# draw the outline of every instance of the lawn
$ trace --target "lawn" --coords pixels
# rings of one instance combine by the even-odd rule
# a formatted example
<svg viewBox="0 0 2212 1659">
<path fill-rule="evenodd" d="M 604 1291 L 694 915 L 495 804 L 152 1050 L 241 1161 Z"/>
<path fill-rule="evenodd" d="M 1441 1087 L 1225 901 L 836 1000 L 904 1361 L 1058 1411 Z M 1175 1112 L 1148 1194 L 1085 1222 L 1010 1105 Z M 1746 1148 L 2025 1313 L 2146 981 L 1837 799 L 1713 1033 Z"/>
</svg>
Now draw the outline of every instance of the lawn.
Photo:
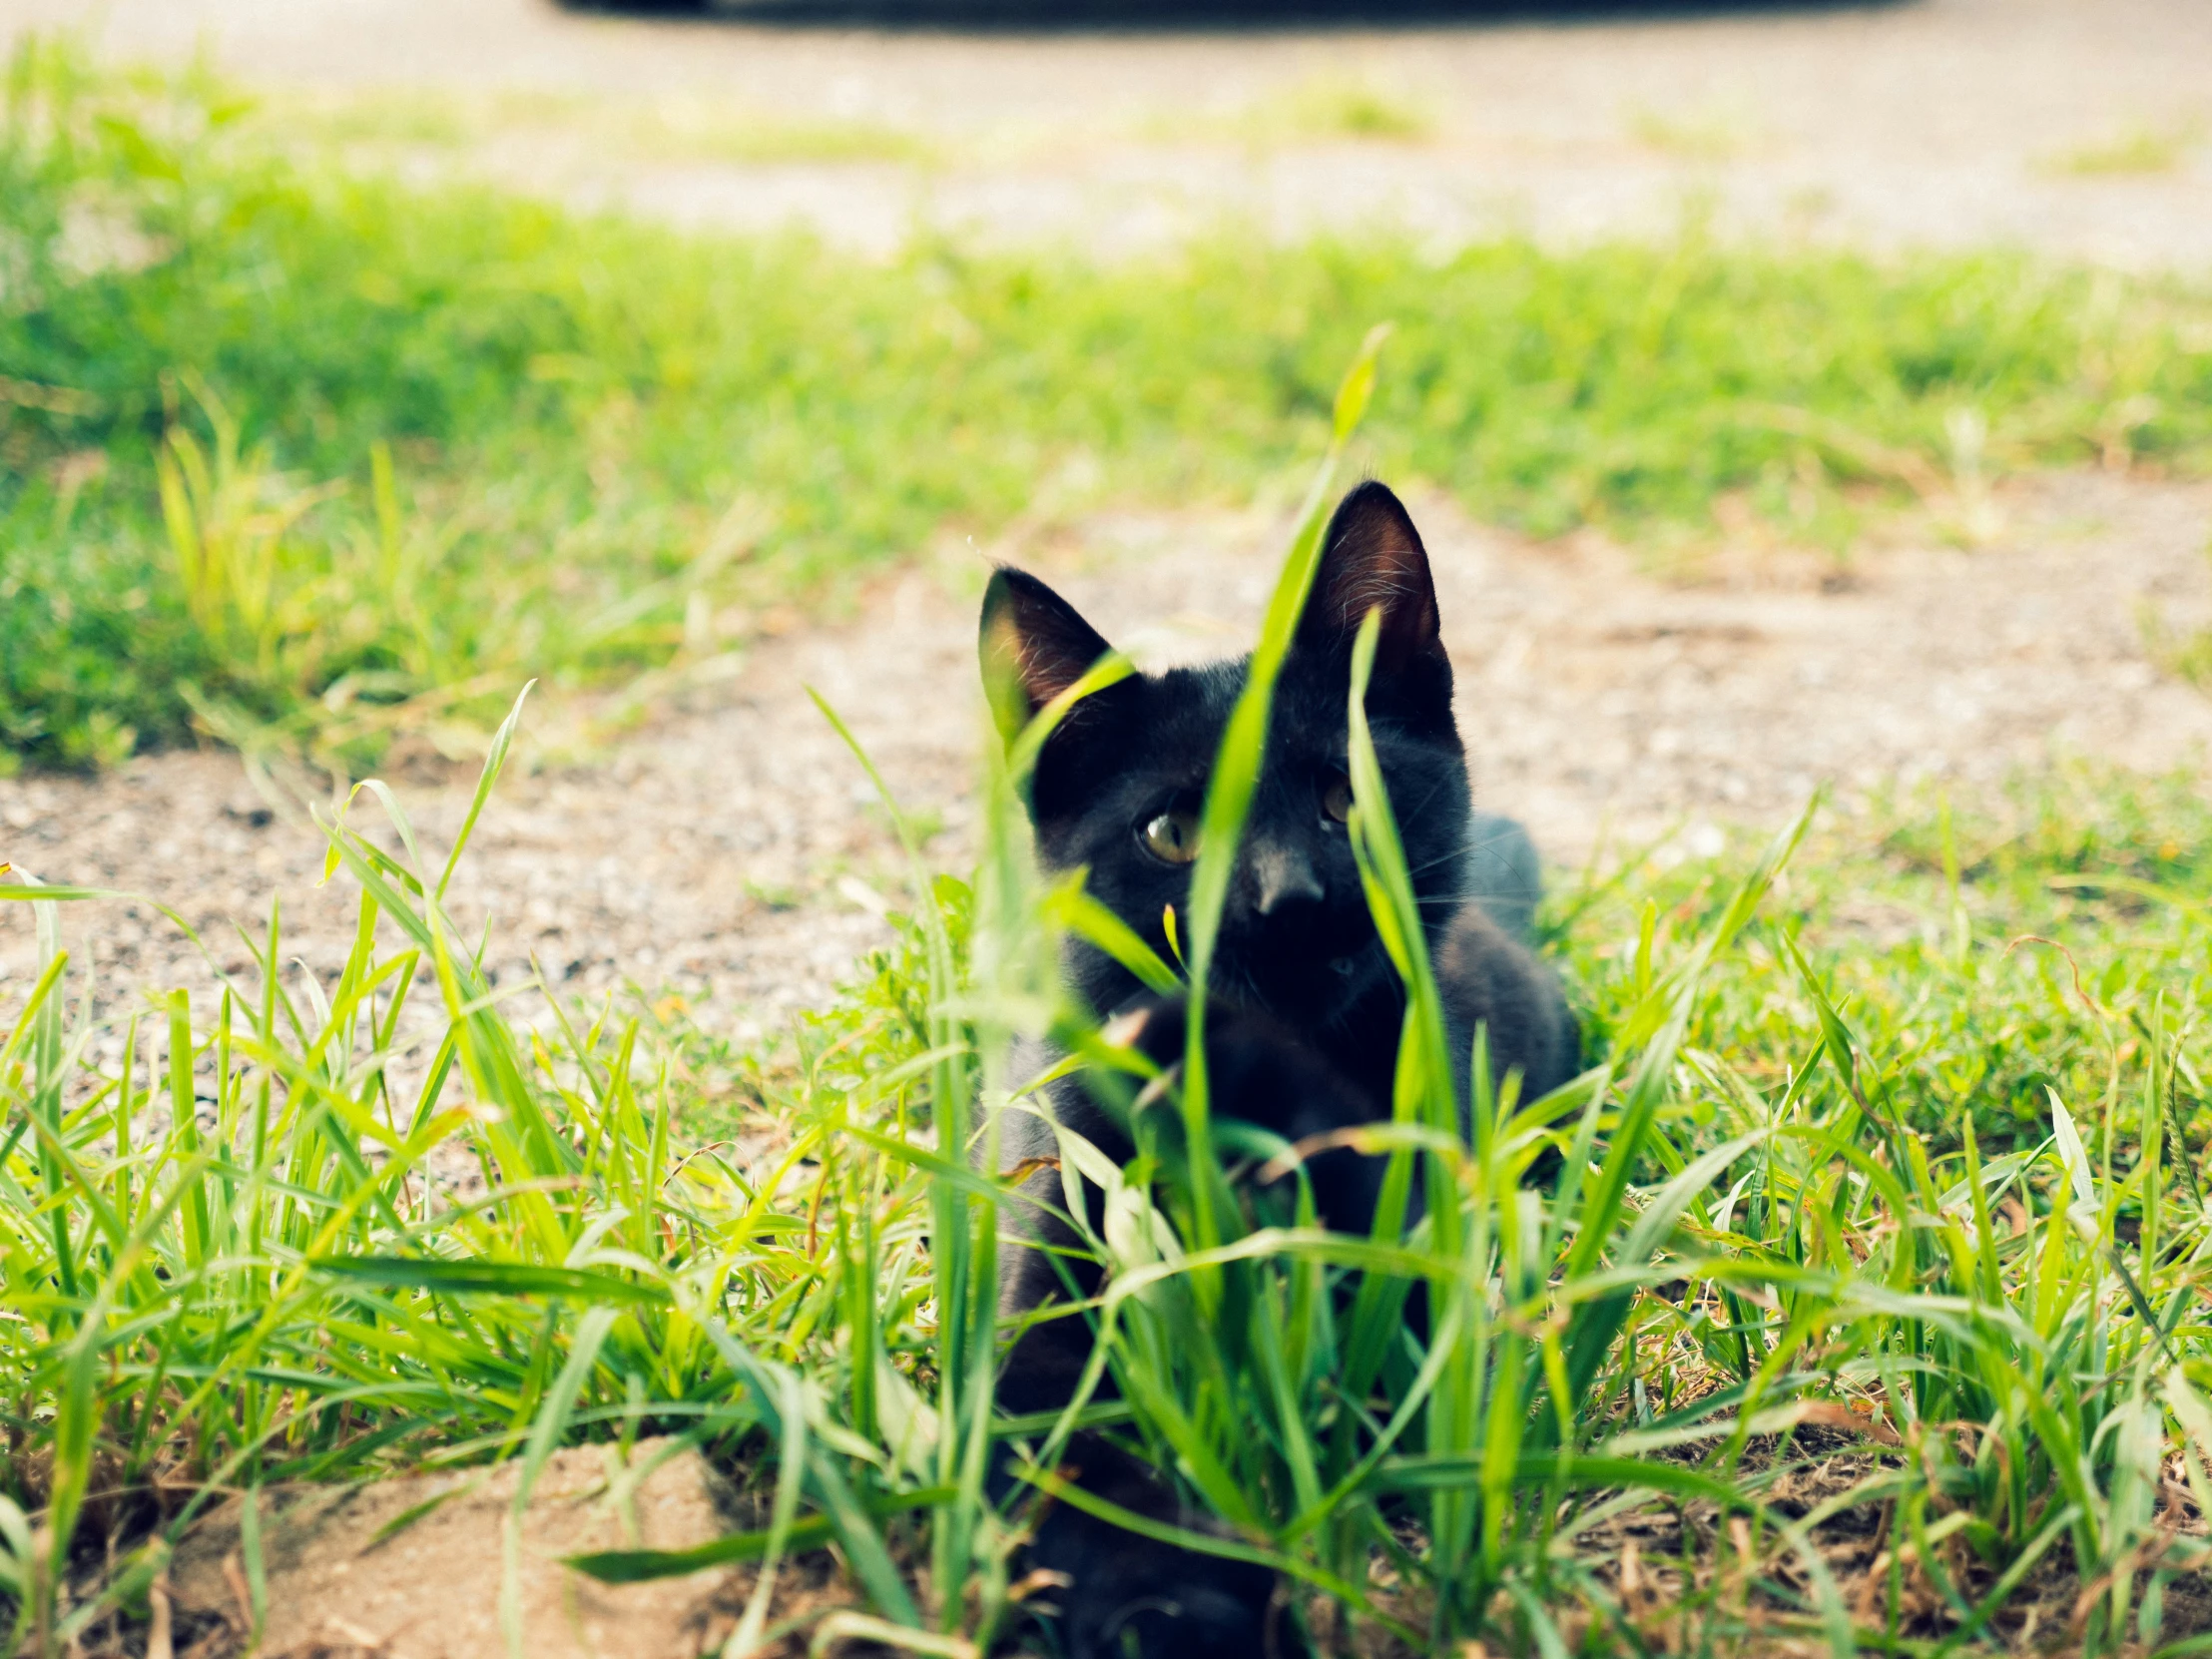
<svg viewBox="0 0 2212 1659">
<path fill-rule="evenodd" d="M 1976 492 L 2007 471 L 2063 463 L 2200 471 L 2212 457 L 2212 294 L 2181 281 L 2062 271 L 2000 254 L 1875 262 L 1845 253 L 1720 247 L 1703 238 L 1560 253 L 1506 240 L 1442 257 L 1389 237 L 1280 247 L 1229 233 L 1174 255 L 1106 268 L 1065 253 L 975 255 L 925 240 L 887 264 L 862 263 L 803 240 L 698 237 L 350 167 L 326 119 L 287 121 L 217 81 L 97 71 L 51 42 L 18 53 L 0 131 L 0 222 L 9 226 L 0 332 L 0 765 L 91 767 L 199 734 L 310 750 L 357 774 L 397 731 L 434 731 L 476 752 L 523 677 L 564 693 L 713 664 L 782 610 L 833 604 L 859 578 L 947 539 L 1053 525 L 1104 501 L 1267 498 L 1325 436 L 1336 373 L 1373 322 L 1396 324 L 1363 458 L 1453 492 L 1477 515 L 1546 537 L 1589 525 L 1665 552 L 1710 539 L 1717 503 L 1842 560 L 1867 516 L 1904 503 L 1970 537 Z"/>
<path fill-rule="evenodd" d="M 284 975 L 277 932 L 213 1007 L 177 995 L 101 1032 L 69 964 L 68 936 L 99 925 L 99 895 L 35 888 L 48 964 L 0 1050 L 0 1262 L 10 1458 L 0 1513 L 0 1588 L 34 1647 L 127 1640 L 169 1544 L 218 1491 L 516 1457 L 521 1495 L 556 1444 L 654 1431 L 685 1436 L 775 1499 L 768 1531 L 732 1537 L 715 1558 L 779 1561 L 833 1540 L 855 1599 L 888 1625 L 985 1646 L 1023 1636 L 1008 1569 L 1027 1491 L 1002 1512 L 980 1486 L 987 1446 L 1004 1439 L 1036 1489 L 1057 1491 L 1052 1447 L 1077 1422 L 1119 1427 L 1233 1528 L 1205 1544 L 1275 1563 L 1299 1585 L 1308 1626 L 1342 1652 L 1419 1652 L 1474 1637 L 1511 1652 L 1985 1650 L 2055 1631 L 2082 1651 L 2196 1651 L 2212 1450 L 2212 1337 L 2199 1290 L 2212 1237 L 2199 1171 L 2212 1122 L 2196 1018 L 2212 985 L 2212 811 L 2196 784 L 2067 773 L 1976 806 L 1904 799 L 1697 858 L 1632 848 L 1562 885 L 1545 925 L 1591 1036 L 1592 1073 L 1541 1103 L 1480 1091 L 1473 1147 L 1458 1143 L 1446 1061 L 1416 1017 L 1401 1062 L 1416 1085 L 1377 1138 L 1427 1191 L 1426 1221 L 1331 1236 L 1232 1173 L 1287 1149 L 1208 1116 L 1201 1089 L 1147 1118 L 1138 1164 L 1089 1172 L 1126 1186 L 1143 1224 L 1092 1243 L 1111 1269 L 1097 1317 L 1118 1394 L 1049 1421 L 989 1411 L 1001 1186 L 973 1175 L 962 1149 L 1019 1098 L 1002 1060 L 1017 1028 L 1096 1045 L 1051 980 L 1054 935 L 1096 923 L 1029 873 L 1013 776 L 997 771 L 982 862 L 961 878 L 917 864 L 897 941 L 780 1044 L 744 1051 L 636 1006 L 494 996 L 393 801 L 388 833 L 331 826 L 331 862 L 360 895 L 356 951 L 330 987 Z M 1353 820 L 1383 914 L 1414 915 L 1383 803 L 1367 793 Z M 1230 742 L 1214 785 L 1233 830 L 1254 747 Z M 1438 1310 L 1425 1344 L 1397 1335 L 1397 1307 L 1417 1282 Z M 577 1563 L 621 1578 L 701 1564 L 634 1553 Z M 1566 1155 L 1554 1185 L 1520 1183 L 1546 1147 Z M 1185 948 L 1201 975 L 1208 918 L 1198 899 Z M 478 800 L 491 813 L 503 728 Z"/>
<path fill-rule="evenodd" d="M 852 1600 L 916 1652 L 972 1652 L 1033 1637 L 1013 1588 L 1020 1523 L 1080 1425 L 1126 1434 L 1226 1525 L 1202 1545 L 1275 1564 L 1316 1636 L 1339 1652 L 1967 1651 L 2204 1651 L 2212 1425 L 2202 1007 L 2212 992 L 2212 812 L 2199 781 L 2062 770 L 1976 801 L 1904 794 L 1703 852 L 1617 847 L 1559 882 L 1542 924 L 1589 1034 L 1590 1073 L 1543 1102 L 1479 1088 L 1463 1145 L 1430 984 L 1414 958 L 1399 1117 L 1374 1134 L 1425 1219 L 1345 1238 L 1244 1177 L 1289 1150 L 1212 1116 L 1200 1081 L 1139 1121 L 1141 1158 L 1123 1171 L 1064 1141 L 1062 1159 L 1127 1194 L 1096 1318 L 1115 1387 L 1047 1420 L 994 1414 L 995 1269 L 1007 1192 L 967 1158 L 1020 1097 L 1007 1038 L 1042 1031 L 1122 1065 L 1053 982 L 1056 938 L 1099 925 L 1071 888 L 1042 889 L 1024 854 L 1018 752 L 986 778 L 977 866 L 913 869 L 894 945 L 861 964 L 835 1003 L 759 1048 L 670 1020 L 670 1003 L 494 991 L 393 796 L 363 794 L 326 838 L 361 921 L 334 983 L 291 973 L 276 922 L 217 998 L 92 996 L 71 954 L 103 924 L 101 894 L 0 885 L 37 915 L 44 973 L 0 1008 L 0 1613 L 34 1652 L 137 1650 L 166 1550 L 219 1493 L 511 1458 L 528 1484 L 564 1441 L 683 1435 L 766 1497 L 770 1526 L 719 1546 L 765 1571 L 832 1543 Z M 1125 269 L 926 247 L 874 268 L 799 243 L 713 243 L 464 192 L 413 192 L 280 149 L 227 88 L 116 77 L 42 48 L 18 60 L 6 128 L 0 711 L 10 755 L 87 766 L 202 728 L 362 764 L 408 723 L 493 709 L 479 809 L 493 815 L 526 676 L 577 689 L 738 647 L 764 607 L 818 604 L 939 534 L 1121 497 L 1278 492 L 1325 448 L 1336 475 L 1372 455 L 1529 530 L 1695 537 L 1730 491 L 1796 539 L 1836 538 L 1894 496 L 1940 516 L 1998 467 L 2205 464 L 2212 347 L 2203 295 L 1993 257 L 1890 264 L 1703 245 L 1561 254 L 1499 244 L 1434 262 L 1403 246 L 1217 244 Z M 1414 915 L 1386 801 L 1354 733 L 1355 833 L 1384 930 Z M 1237 726 L 1214 776 L 1197 895 L 1234 845 L 1257 741 Z M 1394 319 L 1360 448 L 1341 368 L 1375 317 Z M 1266 625 L 1280 646 L 1314 545 L 1310 510 Z M 1201 985 L 1215 914 L 1201 895 L 1180 935 Z M 982 1474 L 1002 1442 L 1027 1483 L 1000 1508 Z M 577 1564 L 616 1577 L 698 1566 L 634 1553 Z M 1417 1285 L 1431 1314 L 1420 1338 L 1398 1316 Z"/>
</svg>

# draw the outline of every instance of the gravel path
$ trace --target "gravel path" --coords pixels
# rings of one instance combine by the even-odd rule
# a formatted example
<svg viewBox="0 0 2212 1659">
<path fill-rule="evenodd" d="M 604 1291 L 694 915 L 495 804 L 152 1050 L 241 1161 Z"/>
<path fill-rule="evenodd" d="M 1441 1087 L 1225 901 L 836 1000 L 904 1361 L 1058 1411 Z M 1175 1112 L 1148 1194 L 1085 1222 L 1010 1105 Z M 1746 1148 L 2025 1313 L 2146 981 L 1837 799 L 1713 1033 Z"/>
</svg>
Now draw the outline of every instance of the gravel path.
<svg viewBox="0 0 2212 1659">
<path fill-rule="evenodd" d="M 1694 842 L 1785 818 L 1822 778 L 1851 795 L 1902 775 L 1991 785 L 2013 768 L 2071 754 L 2153 769 L 2202 759 L 2212 745 L 2212 699 L 2163 677 L 2145 655 L 2138 618 L 2147 602 L 2176 626 L 2212 624 L 2212 487 L 2072 475 L 2020 487 L 1991 503 L 2005 526 L 1989 544 L 1963 552 L 1917 531 L 1845 568 L 1733 541 L 1698 583 L 1659 579 L 1599 540 L 1533 545 L 1468 522 L 1443 500 L 1415 501 L 1432 552 L 1480 799 L 1526 818 L 1555 861 L 1579 859 L 1605 825 L 1633 836 L 1688 821 Z M 989 557 L 1012 557 L 1048 576 L 1140 661 L 1185 660 L 1237 648 L 1255 626 L 1284 527 L 1257 513 L 1101 515 L 1052 545 L 961 551 L 890 581 L 849 625 L 768 641 L 710 705 L 675 713 L 627 741 L 611 766 L 514 775 L 482 825 L 454 895 L 464 918 L 492 915 L 501 977 L 523 975 L 533 954 L 553 980 L 591 991 L 632 979 L 694 998 L 711 1025 L 755 1029 L 823 999 L 852 955 L 884 937 L 878 911 L 901 890 L 896 851 L 856 767 L 805 696 L 810 684 L 842 713 L 908 807 L 936 826 L 930 855 L 956 868 L 970 845 L 979 702 L 974 690 L 973 607 Z M 283 896 L 288 953 L 327 975 L 350 942 L 340 893 L 315 890 L 319 841 L 258 794 L 233 756 L 184 753 L 146 759 L 101 782 L 46 778 L 0 783 L 0 854 L 45 878 L 152 892 L 183 909 L 235 970 L 249 961 L 224 921 L 266 916 L 272 893 Z M 207 982 L 195 951 L 149 910 L 72 915 L 71 942 L 100 965 L 110 997 L 132 986 Z M 468 780 L 398 782 L 434 855 L 459 824 Z M 35 954 L 27 913 L 0 907 L 0 1008 L 26 987 Z"/>
<path fill-rule="evenodd" d="M 1548 25 L 969 34 L 565 13 L 535 0 L 0 0 L 0 38 L 29 27 L 79 25 L 115 55 L 177 60 L 204 48 L 255 82 L 327 92 L 434 88 L 477 97 L 520 92 L 474 150 L 423 158 L 580 203 L 623 205 L 681 222 L 755 229 L 799 222 L 842 244 L 883 253 L 921 225 L 1000 242 L 1072 241 L 1112 252 L 1155 246 L 1232 216 L 1282 235 L 1389 223 L 1444 244 L 1510 228 L 1558 241 L 1671 232 L 1693 208 L 1718 228 L 1882 247 L 2012 243 L 2112 264 L 2202 266 L 2212 251 L 2212 9 L 2200 0 L 1964 0 Z M 1358 142 L 1313 113 L 1332 91 L 1376 94 L 1422 129 L 1394 140 Z M 722 156 L 732 119 L 803 124 L 785 160 Z M 549 94 L 607 108 L 655 105 L 700 142 L 622 143 L 620 121 Z M 805 160 L 804 127 L 829 122 L 864 135 L 842 160 Z M 927 159 L 889 160 L 867 130 L 918 139 Z M 1029 15 L 1067 16 L 1039 0 Z"/>
</svg>

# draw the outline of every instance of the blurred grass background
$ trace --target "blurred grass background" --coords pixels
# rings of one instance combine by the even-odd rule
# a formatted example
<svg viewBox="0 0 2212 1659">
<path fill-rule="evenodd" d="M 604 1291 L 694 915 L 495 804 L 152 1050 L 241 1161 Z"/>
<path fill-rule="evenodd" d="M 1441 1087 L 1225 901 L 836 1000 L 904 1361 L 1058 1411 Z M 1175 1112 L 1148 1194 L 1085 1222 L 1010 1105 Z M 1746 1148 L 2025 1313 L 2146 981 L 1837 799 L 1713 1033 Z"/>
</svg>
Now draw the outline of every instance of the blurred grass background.
<svg viewBox="0 0 2212 1659">
<path fill-rule="evenodd" d="M 1369 438 L 1377 466 L 1448 488 L 1477 515 L 1547 537 L 1587 525 L 1656 545 L 1707 533 L 1717 498 L 1738 497 L 1786 539 L 1842 552 L 1871 506 L 1918 500 L 1966 535 L 1965 495 L 2012 469 L 2079 463 L 2200 471 L 2212 453 L 2212 294 L 2184 280 L 2062 270 L 2004 254 L 1879 260 L 1807 249 L 1721 247 L 1701 236 L 1559 253 L 1508 240 L 1438 257 L 1394 236 L 1279 246 L 1238 234 L 1118 266 L 1052 253 L 970 255 L 937 240 L 874 264 L 796 238 L 694 236 L 340 164 L 338 140 L 274 123 L 217 78 L 111 72 L 50 41 L 15 54 L 0 137 L 0 219 L 8 225 L 0 365 L 0 765 L 95 766 L 202 730 L 366 765 L 395 730 L 486 730 L 525 673 L 584 688 L 742 645 L 765 607 L 818 604 L 938 537 L 1075 514 L 1104 499 L 1251 498 L 1320 438 L 1336 367 L 1377 317 L 1397 323 Z"/>
</svg>

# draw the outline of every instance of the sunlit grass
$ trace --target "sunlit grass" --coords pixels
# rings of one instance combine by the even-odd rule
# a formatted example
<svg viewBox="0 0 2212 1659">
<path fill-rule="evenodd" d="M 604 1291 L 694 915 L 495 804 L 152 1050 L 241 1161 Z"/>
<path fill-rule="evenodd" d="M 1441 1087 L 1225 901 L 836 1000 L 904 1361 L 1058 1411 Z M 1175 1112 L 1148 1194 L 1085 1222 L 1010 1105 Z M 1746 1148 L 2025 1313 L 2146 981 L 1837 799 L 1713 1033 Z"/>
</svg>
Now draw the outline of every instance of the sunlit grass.
<svg viewBox="0 0 2212 1659">
<path fill-rule="evenodd" d="M 2195 469 L 2212 443 L 2212 300 L 2179 281 L 2059 272 L 2004 255 L 1874 263 L 1842 254 L 1722 249 L 1698 239 L 1555 254 L 1512 240 L 1440 257 L 1385 236 L 1282 248 L 1226 234 L 1147 261 L 1103 268 L 1058 253 L 980 254 L 924 239 L 885 265 L 848 260 L 805 241 L 698 238 L 457 187 L 422 189 L 296 156 L 220 82 L 124 79 L 37 45 L 19 53 L 0 137 L 0 205 L 20 272 L 0 334 L 0 747 L 38 765 L 90 766 L 199 735 L 307 750 L 355 774 L 399 731 L 477 754 L 517 679 L 539 675 L 553 696 L 727 671 L 763 613 L 816 601 L 940 539 L 1070 520 L 1104 503 L 1251 497 L 1322 433 L 1336 366 L 1374 316 L 1398 323 L 1364 458 L 1450 490 L 1476 515 L 1545 536 L 1592 523 L 1629 538 L 1712 536 L 1715 499 L 1838 537 L 1884 496 L 1958 506 L 2009 470 L 2081 459 Z M 234 558 L 249 581 L 205 585 Z"/>
<path fill-rule="evenodd" d="M 1764 138 L 1758 124 L 1744 113 L 1723 106 L 1710 105 L 1681 110 L 1663 111 L 1648 107 L 1637 108 L 1628 119 L 1629 132 L 1641 146 L 1662 155 L 1687 161 L 1716 162 L 1732 160 L 1750 153 Z"/>
<path fill-rule="evenodd" d="M 1241 118 L 1246 133 L 1258 138 L 1418 143 L 1435 136 L 1439 123 L 1429 101 L 1418 94 L 1358 77 L 1317 76 L 1280 90 L 1255 103 Z"/>
<path fill-rule="evenodd" d="M 2139 623 L 2148 655 L 2164 672 L 2212 696 L 2212 628 L 2174 628 L 2154 604 L 2146 601 L 2139 612 Z"/>
<path fill-rule="evenodd" d="M 970 1146 L 1024 1099 L 1003 1066 L 1011 1033 L 1045 1034 L 1123 1067 L 1052 983 L 1053 917 L 1082 918 L 1031 871 L 1015 805 L 1022 750 L 986 775 L 985 856 L 968 881 L 915 868 L 907 915 L 834 1006 L 758 1052 L 639 1010 L 490 985 L 395 805 L 364 795 L 328 832 L 335 875 L 359 894 L 356 946 L 334 981 L 288 970 L 276 919 L 219 998 L 96 1017 L 71 945 L 103 925 L 99 896 L 18 885 L 0 898 L 37 907 L 43 971 L 0 1003 L 0 1297 L 8 1455 L 0 1498 L 0 1608 L 35 1653 L 136 1627 L 169 1543 L 219 1491 L 513 1456 L 534 1467 L 561 1441 L 673 1432 L 780 1497 L 771 1533 L 732 1539 L 729 1556 L 777 1560 L 831 1539 L 875 1617 L 970 1640 L 1035 1642 L 1008 1590 L 1025 1500 L 990 1503 L 979 1479 L 991 1441 L 1066 1502 L 1052 1447 L 1075 1421 L 1129 1436 L 1231 1530 L 1191 1541 L 1277 1562 L 1304 1619 L 1361 1651 L 1641 1652 L 1656 1644 L 2005 1647 L 2030 1623 L 2099 1654 L 2198 1634 L 2212 1447 L 2212 1335 L 2199 1296 L 2212 1241 L 2202 1168 L 2212 1120 L 2200 1015 L 2212 990 L 2212 811 L 2199 782 L 2065 772 L 1965 808 L 1923 795 L 1691 858 L 1649 847 L 1562 882 L 1545 923 L 1589 1033 L 1593 1073 L 1541 1103 L 1478 1088 L 1466 1147 L 1431 1021 L 1410 1021 L 1399 1119 L 1371 1136 L 1426 1194 L 1425 1220 L 1347 1239 L 1235 1172 L 1297 1151 L 1212 1116 L 1196 1081 L 1138 1120 L 1139 1162 L 1119 1171 L 1063 1136 L 1063 1166 L 1125 1189 L 1125 1227 L 1089 1243 L 1107 1265 L 1099 1360 L 1119 1391 L 1054 1421 L 990 1415 L 1003 1189 L 970 1172 Z M 1363 731 L 1354 730 L 1355 835 L 1379 907 L 1405 923 L 1409 891 Z M 1209 846 L 1233 842 L 1260 729 L 1236 722 L 1217 770 Z M 700 1564 L 630 1551 L 577 1569 L 631 1578 Z M 1429 1298 L 1425 1341 L 1399 1333 L 1397 1309 L 1414 1282 Z M 1198 883 L 1186 949 L 1203 966 L 1210 885 Z M 1278 645 L 1302 587 L 1294 560 L 1270 614 Z M 1523 1186 L 1545 1152 L 1564 1154 L 1553 1182 Z M 501 740 L 476 805 L 491 813 Z"/>
<path fill-rule="evenodd" d="M 1299 145 L 1370 142 L 1420 145 L 1438 136 L 1439 121 L 1431 99 L 1406 88 L 1353 73 L 1324 72 L 1276 85 L 1234 106 L 1187 111 L 1150 118 L 1142 127 L 1142 136 L 1162 143 L 1229 142 L 1260 150 Z"/>
<path fill-rule="evenodd" d="M 927 165 L 941 158 L 941 146 L 918 131 L 869 120 L 796 116 L 703 94 L 671 94 L 653 98 L 511 90 L 484 94 L 407 90 L 317 96 L 276 96 L 260 102 L 252 119 L 276 142 L 335 145 L 356 164 L 390 148 L 463 153 L 503 141 L 536 146 L 552 161 L 581 152 L 595 160 L 716 163 L 889 163 Z"/>
<path fill-rule="evenodd" d="M 2202 128 L 2194 124 L 2155 126 L 2143 125 L 2079 144 L 2048 157 L 2045 164 L 2048 170 L 2059 174 L 2086 177 L 2158 176 L 2176 172 L 2203 138 Z"/>
</svg>

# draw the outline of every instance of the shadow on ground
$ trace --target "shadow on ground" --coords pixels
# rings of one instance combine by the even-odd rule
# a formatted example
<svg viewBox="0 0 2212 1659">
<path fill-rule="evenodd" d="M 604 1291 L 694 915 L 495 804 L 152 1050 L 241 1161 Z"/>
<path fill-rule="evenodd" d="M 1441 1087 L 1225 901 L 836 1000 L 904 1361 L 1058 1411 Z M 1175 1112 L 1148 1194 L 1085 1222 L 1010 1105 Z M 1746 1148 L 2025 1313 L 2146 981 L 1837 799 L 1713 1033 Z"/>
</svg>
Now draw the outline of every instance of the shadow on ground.
<svg viewBox="0 0 2212 1659">
<path fill-rule="evenodd" d="M 644 16 L 827 28 L 945 29 L 1028 34 L 1067 32 L 1264 32 L 1280 29 L 1374 29 L 1541 23 L 1564 25 L 1899 9 L 1922 0 L 552 0 L 568 9 Z"/>
</svg>

